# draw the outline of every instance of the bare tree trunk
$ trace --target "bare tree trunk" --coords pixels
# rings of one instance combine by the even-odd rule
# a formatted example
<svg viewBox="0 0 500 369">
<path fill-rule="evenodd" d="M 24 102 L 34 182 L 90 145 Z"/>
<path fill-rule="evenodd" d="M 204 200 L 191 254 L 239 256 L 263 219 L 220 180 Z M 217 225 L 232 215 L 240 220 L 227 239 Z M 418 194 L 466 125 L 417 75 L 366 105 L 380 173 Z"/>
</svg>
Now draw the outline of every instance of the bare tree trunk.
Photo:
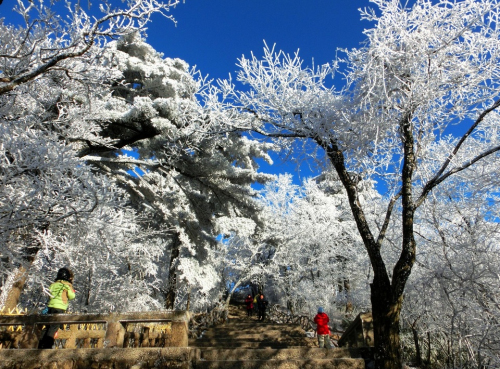
<svg viewBox="0 0 500 369">
<path fill-rule="evenodd" d="M 15 309 L 18 304 L 20 296 L 22 292 L 28 275 L 27 270 L 24 266 L 20 266 L 7 280 L 4 286 L 6 290 L 2 291 L 5 293 L 5 298 L 2 307 L 6 312 Z"/>
<path fill-rule="evenodd" d="M 176 271 L 177 263 L 180 253 L 180 245 L 179 234 L 175 232 L 172 247 L 171 254 L 169 266 L 168 287 L 167 292 L 165 296 L 165 309 L 173 309 L 175 302 L 177 290 L 177 276 Z"/>
<path fill-rule="evenodd" d="M 39 241 L 33 237 L 31 233 L 28 233 L 20 237 L 27 243 L 23 250 L 22 263 L 14 273 L 11 280 L 2 287 L 2 297 L 5 296 L 4 302 L 2 308 L 13 310 L 18 305 L 20 297 L 22 293 L 28 276 L 28 272 L 35 259 L 37 254 L 41 247 Z M 39 228 L 40 230 L 44 230 L 48 229 L 48 225 Z"/>
<path fill-rule="evenodd" d="M 403 366 L 403 362 L 400 338 L 400 316 L 403 299 L 403 292 L 415 261 L 416 244 L 413 231 L 415 207 L 412 196 L 412 180 L 415 167 L 414 142 L 413 133 L 411 127 L 411 113 L 401 119 L 400 125 L 404 154 L 404 158 L 402 170 L 402 185 L 401 189 L 402 209 L 402 238 L 401 252 L 392 274 L 392 279 L 390 283 L 386 270 L 377 270 L 374 266 L 383 266 L 383 261 L 380 254 L 380 241 L 375 242 L 376 250 L 371 250 L 371 245 L 367 245 L 374 272 L 371 294 L 374 328 L 374 337 L 376 350 L 375 364 L 378 369 L 399 369 Z M 381 258 L 374 265 L 373 258 Z M 375 251 L 371 255 L 370 251 Z"/>
<path fill-rule="evenodd" d="M 417 326 L 416 327 L 417 320 L 415 320 L 411 327 L 413 335 L 416 353 L 416 358 L 415 363 L 417 367 L 421 367 L 422 365 L 422 360 L 420 344 L 418 335 Z"/>
<path fill-rule="evenodd" d="M 431 337 L 430 332 L 427 332 L 428 349 L 427 354 L 427 360 L 426 364 L 429 365 L 430 365 L 431 361 Z"/>
<path fill-rule="evenodd" d="M 371 297 L 375 347 L 375 361 L 377 369 L 400 369 L 402 360 L 399 322 L 403 298 L 401 297 L 394 301 L 392 297 L 391 289 L 390 285 L 383 288 L 375 280 L 371 285 Z"/>
</svg>

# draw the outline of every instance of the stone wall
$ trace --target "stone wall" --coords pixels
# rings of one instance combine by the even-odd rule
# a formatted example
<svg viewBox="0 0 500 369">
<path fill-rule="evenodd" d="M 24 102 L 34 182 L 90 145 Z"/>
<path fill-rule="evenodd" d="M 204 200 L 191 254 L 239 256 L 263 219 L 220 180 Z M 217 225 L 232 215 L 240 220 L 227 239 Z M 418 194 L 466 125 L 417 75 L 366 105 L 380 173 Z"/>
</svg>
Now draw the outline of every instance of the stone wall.
<svg viewBox="0 0 500 369">
<path fill-rule="evenodd" d="M 193 349 L 185 347 L 172 347 L 170 348 L 138 348 L 86 349 L 44 350 L 0 350 L 0 369 L 121 369 L 128 368 L 132 369 L 149 368 L 157 368 L 190 369 L 191 367 Z"/>
<path fill-rule="evenodd" d="M 373 321 L 371 312 L 359 314 L 352 323 L 351 323 L 338 342 L 341 347 L 374 347 Z"/>
</svg>

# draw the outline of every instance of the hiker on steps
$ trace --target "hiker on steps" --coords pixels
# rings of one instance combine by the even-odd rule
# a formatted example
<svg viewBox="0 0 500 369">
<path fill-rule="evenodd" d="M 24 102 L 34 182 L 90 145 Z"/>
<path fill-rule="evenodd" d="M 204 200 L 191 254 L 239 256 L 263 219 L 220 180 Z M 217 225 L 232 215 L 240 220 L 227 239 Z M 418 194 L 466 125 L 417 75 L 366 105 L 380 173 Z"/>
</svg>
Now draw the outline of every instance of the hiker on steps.
<svg viewBox="0 0 500 369">
<path fill-rule="evenodd" d="M 254 299 L 252 297 L 250 293 L 245 300 L 246 307 L 247 311 L 247 316 L 250 317 L 252 316 L 253 309 L 254 307 L 253 303 Z"/>
<path fill-rule="evenodd" d="M 47 314 L 58 314 L 65 313 L 68 308 L 69 300 L 73 300 L 75 297 L 75 291 L 72 286 L 73 278 L 73 272 L 67 268 L 62 268 L 58 271 L 55 283 L 52 283 L 49 288 L 51 297 L 47 305 Z M 60 324 L 50 324 L 45 331 L 39 343 L 38 349 L 49 349 L 53 346 Z"/>
<path fill-rule="evenodd" d="M 264 321 L 266 317 L 266 310 L 268 305 L 268 301 L 265 298 L 263 294 L 260 294 L 257 299 L 258 316 L 258 320 L 260 321 Z"/>
<path fill-rule="evenodd" d="M 329 321 L 329 317 L 324 311 L 323 307 L 319 307 L 318 312 L 313 321 L 318 325 L 316 330 L 318 339 L 318 343 L 320 348 L 325 348 L 330 349 L 332 346 L 330 339 L 330 330 L 328 325 Z"/>
</svg>

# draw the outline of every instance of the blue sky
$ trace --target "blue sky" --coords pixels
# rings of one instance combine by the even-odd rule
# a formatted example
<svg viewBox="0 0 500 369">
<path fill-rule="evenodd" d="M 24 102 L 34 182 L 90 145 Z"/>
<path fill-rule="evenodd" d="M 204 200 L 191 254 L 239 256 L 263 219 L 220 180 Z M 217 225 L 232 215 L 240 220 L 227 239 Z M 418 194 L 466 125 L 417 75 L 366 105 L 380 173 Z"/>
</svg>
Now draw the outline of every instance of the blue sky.
<svg viewBox="0 0 500 369">
<path fill-rule="evenodd" d="M 373 27 L 369 22 L 360 20 L 359 8 L 374 6 L 367 0 L 311 0 L 307 1 L 289 0 L 187 0 L 171 11 L 177 22 L 177 26 L 159 16 L 154 17 L 153 23 L 148 26 L 148 42 L 157 50 L 164 53 L 164 57 L 181 58 L 211 78 L 227 78 L 230 72 L 235 77 L 237 59 L 244 55 L 249 56 L 251 52 L 260 57 L 263 53 L 264 41 L 270 46 L 276 43 L 276 48 L 292 54 L 298 50 L 306 65 L 319 65 L 331 62 L 335 57 L 337 48 L 357 48 L 364 39 L 363 29 Z M 262 165 L 262 171 L 275 173 L 292 172 L 296 183 L 305 177 L 316 174 L 317 170 L 311 171 L 307 162 L 299 167 L 292 161 L 285 162 L 274 156 L 275 162 L 273 166 Z"/>
<path fill-rule="evenodd" d="M 362 31 L 372 25 L 366 21 L 360 21 L 359 7 L 374 6 L 367 0 L 310 0 L 306 1 L 290 0 L 187 0 L 171 11 L 177 21 L 177 26 L 157 16 L 148 28 L 148 42 L 168 57 L 178 57 L 197 67 L 204 75 L 208 74 L 211 78 L 225 78 L 236 71 L 237 58 L 244 54 L 249 55 L 251 51 L 260 57 L 265 41 L 270 45 L 276 43 L 277 48 L 293 54 L 298 48 L 303 59 L 310 65 L 312 58 L 317 65 L 333 61 L 337 47 L 346 48 L 357 47 L 364 38 Z"/>
</svg>

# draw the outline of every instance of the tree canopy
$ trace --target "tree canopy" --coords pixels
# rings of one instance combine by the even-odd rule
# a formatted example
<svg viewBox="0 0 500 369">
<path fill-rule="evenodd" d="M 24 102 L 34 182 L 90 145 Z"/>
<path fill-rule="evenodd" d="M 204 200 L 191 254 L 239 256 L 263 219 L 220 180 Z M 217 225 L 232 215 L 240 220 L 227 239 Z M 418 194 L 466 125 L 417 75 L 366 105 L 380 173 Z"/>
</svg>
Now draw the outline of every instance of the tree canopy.
<svg viewBox="0 0 500 369">
<path fill-rule="evenodd" d="M 263 57 L 241 57 L 236 80 L 209 81 L 182 60 L 165 57 L 145 41 L 144 28 L 155 12 L 172 19 L 169 12 L 179 1 L 134 0 L 116 8 L 104 1 L 96 17 L 76 2 L 67 2 L 67 18 L 59 17 L 50 3 L 18 0 L 17 9 L 26 24 L 12 25 L 0 20 L 0 306 L 24 305 L 34 309 L 44 303 L 47 287 L 59 266 L 73 267 L 78 292 L 74 307 L 81 311 L 122 311 L 171 308 L 203 310 L 253 282 L 269 290 L 271 298 L 294 311 L 310 313 L 319 304 L 347 316 L 371 306 L 374 321 L 377 368 L 400 368 L 408 354 L 421 363 L 447 367 L 497 365 L 500 361 L 498 341 L 498 202 L 500 73 L 499 0 L 418 0 L 409 5 L 397 0 L 372 0 L 375 9 L 361 9 L 361 19 L 370 23 L 362 47 L 337 51 L 334 62 L 308 69 L 300 58 L 266 46 Z M 259 161 L 271 162 L 271 150 L 304 158 L 322 156 L 326 163 L 320 175 L 295 185 L 290 176 L 261 173 Z M 421 353 L 422 342 L 428 346 L 426 357 Z"/>
</svg>

